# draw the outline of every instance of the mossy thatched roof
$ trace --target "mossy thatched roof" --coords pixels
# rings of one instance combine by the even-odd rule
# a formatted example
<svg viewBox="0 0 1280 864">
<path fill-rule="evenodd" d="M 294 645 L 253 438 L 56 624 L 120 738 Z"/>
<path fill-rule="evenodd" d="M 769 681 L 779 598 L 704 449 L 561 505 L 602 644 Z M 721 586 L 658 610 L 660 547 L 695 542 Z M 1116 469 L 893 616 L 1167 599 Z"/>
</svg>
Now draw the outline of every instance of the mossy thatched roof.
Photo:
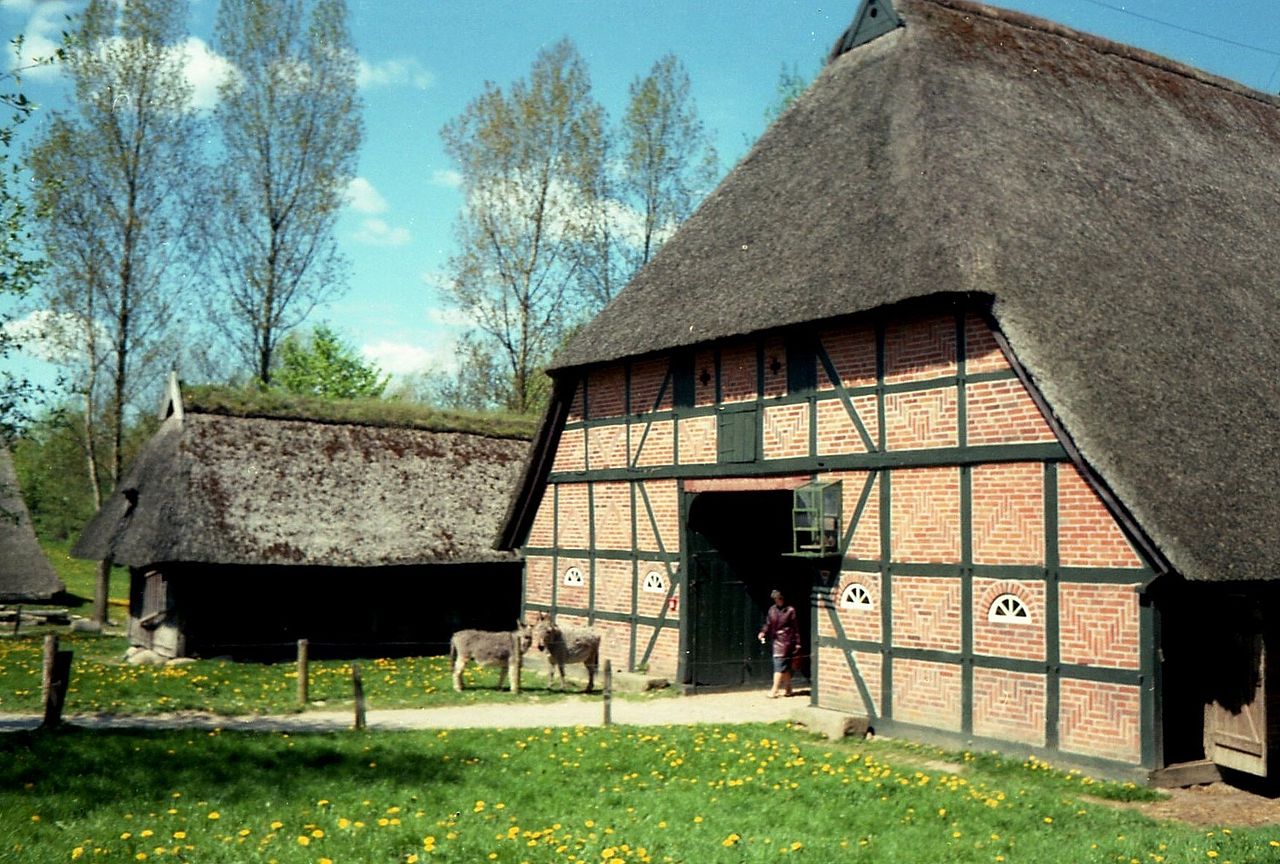
<svg viewBox="0 0 1280 864">
<path fill-rule="evenodd" d="M 7 448 L 0 448 L 0 603 L 43 602 L 64 591 L 65 587 L 57 575 L 38 543 L 28 511 L 20 491 L 12 458 Z"/>
</svg>

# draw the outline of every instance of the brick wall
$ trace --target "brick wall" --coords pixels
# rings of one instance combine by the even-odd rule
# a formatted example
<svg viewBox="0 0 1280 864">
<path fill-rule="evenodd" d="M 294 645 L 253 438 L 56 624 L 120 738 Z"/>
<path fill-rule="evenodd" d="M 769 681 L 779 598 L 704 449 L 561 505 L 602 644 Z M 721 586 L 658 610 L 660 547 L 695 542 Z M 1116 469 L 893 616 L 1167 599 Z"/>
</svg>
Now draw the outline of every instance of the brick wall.
<svg viewBox="0 0 1280 864">
<path fill-rule="evenodd" d="M 553 461 L 551 471 L 555 472 L 584 471 L 586 466 L 585 437 L 585 430 L 581 428 L 563 430 Z"/>
<path fill-rule="evenodd" d="M 676 619 L 672 617 L 659 633 L 648 661 L 648 670 L 651 675 L 675 679 L 678 667 L 679 645 L 679 633 Z M 643 653 L 653 636 L 654 629 L 651 625 L 639 624 L 636 629 L 637 637 L 637 663 L 643 659 Z"/>
<path fill-rule="evenodd" d="M 1045 676 L 1041 675 L 993 669 L 975 668 L 973 674 L 973 733 L 980 736 L 1041 746 L 1045 745 L 1046 695 Z"/>
<path fill-rule="evenodd" d="M 615 559 L 597 559 L 595 563 L 596 609 L 602 611 L 630 614 L 632 610 L 633 565 L 631 561 Z"/>
<path fill-rule="evenodd" d="M 717 420 L 715 416 L 699 416 L 679 419 L 679 465 L 699 464 L 715 464 L 718 458 Z"/>
<path fill-rule="evenodd" d="M 971 472 L 973 535 L 973 557 L 977 564 L 1043 564 L 1045 556 L 1044 467 L 1038 463 L 1003 463 L 975 466 Z"/>
<path fill-rule="evenodd" d="M 657 410 L 670 410 L 672 402 L 672 387 L 668 383 L 661 402 L 656 400 L 668 373 L 668 361 L 664 358 L 634 362 L 631 368 L 630 385 L 630 413 L 635 414 L 648 413 Z"/>
<path fill-rule="evenodd" d="M 656 538 L 641 496 L 637 496 L 637 520 L 636 543 L 638 549 L 658 551 L 661 539 L 661 548 L 670 554 L 678 554 L 680 547 L 679 501 L 676 480 L 656 480 L 640 482 L 647 494 L 658 529 Z"/>
<path fill-rule="evenodd" d="M 717 363 L 715 353 L 710 350 L 701 350 L 696 353 L 694 370 L 695 384 L 695 406 L 706 406 L 715 404 L 717 384 Z"/>
<path fill-rule="evenodd" d="M 555 524 L 555 507 L 554 503 L 556 490 L 554 485 L 548 485 L 544 492 L 543 496 L 533 520 L 527 542 L 529 546 L 544 548 L 552 547 L 555 542 L 554 530 Z"/>
<path fill-rule="evenodd" d="M 949 578 L 896 576 L 891 580 L 893 643 L 895 647 L 904 647 L 959 652 L 961 648 L 961 634 L 962 612 L 960 580 Z"/>
<path fill-rule="evenodd" d="M 801 404 L 766 406 L 764 410 L 763 435 L 763 458 L 770 459 L 801 457 L 809 455 L 809 405 Z"/>
<path fill-rule="evenodd" d="M 890 383 L 925 380 L 956 374 L 956 322 L 952 315 L 945 315 L 888 325 L 885 330 L 885 382 Z"/>
<path fill-rule="evenodd" d="M 525 594 L 524 603 L 546 605 L 551 603 L 552 595 L 552 584 L 555 578 L 555 574 L 553 570 L 553 559 L 549 556 L 535 556 L 531 555 L 526 557 L 525 566 Z"/>
<path fill-rule="evenodd" d="M 961 687 L 960 667 L 954 664 L 895 658 L 893 662 L 893 715 L 896 720 L 948 731 L 960 731 L 962 722 Z"/>
<path fill-rule="evenodd" d="M 933 563 L 949 563 L 960 561 L 961 543 L 959 469 L 942 467 L 899 470 L 892 473 L 891 485 L 891 546 L 892 560 L 902 562 Z"/>
<path fill-rule="evenodd" d="M 554 575 L 556 586 L 558 605 L 585 609 L 589 604 L 592 579 L 590 561 L 585 558 L 560 556 L 556 562 L 557 569 Z M 583 579 L 581 586 L 565 584 L 566 573 L 575 568 L 581 572 Z"/>
<path fill-rule="evenodd" d="M 624 481 L 593 483 L 593 514 L 596 548 L 606 550 L 629 551 L 632 546 L 632 525 L 631 492 L 630 484 Z"/>
<path fill-rule="evenodd" d="M 674 423 L 670 419 L 646 424 L 636 423 L 631 425 L 631 443 L 633 464 L 642 467 L 674 464 Z"/>
<path fill-rule="evenodd" d="M 1141 747 L 1139 727 L 1141 693 L 1137 686 L 1067 679 L 1060 681 L 1059 739 L 1061 749 L 1068 752 L 1100 756 L 1133 763 L 1141 762 Z"/>
<path fill-rule="evenodd" d="M 902 393 L 890 393 L 885 396 L 885 413 L 887 448 L 891 450 L 907 450 L 952 447 L 958 446 L 958 402 L 955 387 Z"/>
<path fill-rule="evenodd" d="M 661 594 L 639 591 L 637 595 L 637 614 L 642 616 L 655 617 L 661 614 L 667 602 L 667 597 L 665 592 Z M 639 560 L 637 564 L 638 578 L 642 585 L 647 574 L 652 571 L 658 572 L 665 586 L 669 589 L 674 579 L 678 579 L 673 565 L 672 573 L 668 573 L 667 567 L 662 562 L 653 560 Z"/>
<path fill-rule="evenodd" d="M 754 344 L 747 343 L 725 348 L 721 353 L 721 379 L 722 401 L 727 402 L 737 402 L 753 400 L 757 397 L 757 352 Z"/>
<path fill-rule="evenodd" d="M 555 545 L 563 549 L 586 549 L 589 544 L 589 521 L 591 516 L 588 504 L 588 483 L 564 483 L 558 485 L 557 537 Z"/>
<path fill-rule="evenodd" d="M 1038 661 L 1043 661 L 1046 656 L 1046 619 L 1045 584 L 1040 581 L 1021 581 L 974 578 L 972 592 L 973 650 L 975 654 Z M 1028 622 L 989 621 L 989 611 L 994 601 L 1003 594 L 1011 594 L 1023 602 L 1029 614 Z"/>
<path fill-rule="evenodd" d="M 603 470 L 623 468 L 627 467 L 627 425 L 622 423 L 590 427 L 587 431 L 588 467 L 592 470 Z"/>
<path fill-rule="evenodd" d="M 787 385 L 788 377 L 786 343 L 780 337 L 770 337 L 764 341 L 764 389 L 763 394 L 765 398 L 785 395 L 787 391 Z"/>
<path fill-rule="evenodd" d="M 1062 583 L 1059 588 L 1060 622 L 1060 655 L 1063 663 L 1131 669 L 1139 668 L 1140 662 L 1138 586 L 1088 583 Z"/>
<path fill-rule="evenodd" d="M 1015 379 L 1004 379 L 992 381 L 971 382 L 966 385 L 966 433 L 968 446 L 1022 443 L 1049 442 L 1056 440 L 1054 434 L 1030 396 L 1020 382 Z"/>
<path fill-rule="evenodd" d="M 840 381 L 834 383 L 820 364 L 818 368 L 818 389 L 832 389 L 839 383 L 848 388 L 870 386 L 876 384 L 876 342 L 874 329 L 870 327 L 844 326 L 823 330 L 819 337 L 821 345 L 831 360 Z"/>
<path fill-rule="evenodd" d="M 832 590 L 830 602 L 848 639 L 869 642 L 881 642 L 883 638 L 881 615 L 882 600 L 879 574 L 844 570 Z M 871 599 L 872 609 L 842 607 L 840 600 L 844 592 L 850 585 L 855 583 L 863 587 Z M 824 611 L 821 621 L 828 629 L 829 635 L 836 635 L 829 622 L 829 613 Z"/>
<path fill-rule="evenodd" d="M 624 414 L 626 387 L 625 372 L 623 366 L 610 366 L 588 372 L 587 393 L 587 419 L 599 419 L 620 417 Z"/>
<path fill-rule="evenodd" d="M 838 399 L 823 399 L 816 402 L 817 434 L 817 455 L 831 455 L 867 452 L 867 448 L 854 422 L 843 402 Z M 879 446 L 878 441 L 879 424 L 876 418 L 876 396 L 853 397 L 851 401 L 864 429 L 875 446 Z"/>
<path fill-rule="evenodd" d="M 992 332 L 983 317 L 972 313 L 965 313 L 965 340 L 966 373 L 971 374 L 1009 370 L 1011 367 L 998 345 Z"/>
<path fill-rule="evenodd" d="M 1059 555 L 1062 566 L 1139 568 L 1142 563 L 1127 539 L 1103 504 L 1074 466 L 1063 465 L 1058 472 L 1058 489 Z"/>
</svg>

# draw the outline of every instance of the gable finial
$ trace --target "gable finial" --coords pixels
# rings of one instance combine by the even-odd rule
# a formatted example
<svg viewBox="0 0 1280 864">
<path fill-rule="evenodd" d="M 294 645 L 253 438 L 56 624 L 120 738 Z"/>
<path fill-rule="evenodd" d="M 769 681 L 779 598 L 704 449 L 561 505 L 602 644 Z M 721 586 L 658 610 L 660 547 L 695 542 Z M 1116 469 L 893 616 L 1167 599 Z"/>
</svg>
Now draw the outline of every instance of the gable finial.
<svg viewBox="0 0 1280 864">
<path fill-rule="evenodd" d="M 829 63 L 844 53 L 890 32 L 903 24 L 902 20 L 893 8 L 892 0 L 862 0 L 851 24 L 834 45 L 827 61 Z"/>
<path fill-rule="evenodd" d="M 182 420 L 185 412 L 181 392 L 181 388 L 176 369 L 170 371 L 166 382 L 163 403 L 159 419 L 166 419 L 171 416 L 176 416 L 178 420 Z"/>
</svg>

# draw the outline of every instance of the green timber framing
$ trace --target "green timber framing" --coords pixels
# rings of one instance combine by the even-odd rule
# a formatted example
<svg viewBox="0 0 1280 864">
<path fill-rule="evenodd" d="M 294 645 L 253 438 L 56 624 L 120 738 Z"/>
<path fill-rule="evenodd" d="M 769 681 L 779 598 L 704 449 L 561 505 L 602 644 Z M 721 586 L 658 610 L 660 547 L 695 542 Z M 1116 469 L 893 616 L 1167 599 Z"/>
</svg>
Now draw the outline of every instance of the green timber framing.
<svg viewBox="0 0 1280 864">
<path fill-rule="evenodd" d="M 688 638 L 680 616 L 668 613 L 687 572 L 685 532 L 693 493 L 685 492 L 685 480 L 711 478 L 757 479 L 803 475 L 815 480 L 831 471 L 866 471 L 867 479 L 842 541 L 839 568 L 832 566 L 834 580 L 842 570 L 879 574 L 881 642 L 847 638 L 835 609 L 831 583 L 814 585 L 811 645 L 843 653 L 866 713 L 878 731 L 972 746 L 1016 746 L 1035 754 L 1068 757 L 1073 763 L 1112 771 L 1139 768 L 1128 762 L 1059 750 L 1058 693 L 1062 678 L 1134 686 L 1140 691 L 1140 767 L 1148 770 L 1163 764 L 1160 670 L 1156 655 L 1160 615 L 1146 592 L 1154 580 L 1169 571 L 1169 565 L 1096 473 L 1086 464 L 1015 356 L 984 303 L 953 296 L 956 374 L 903 383 L 885 383 L 886 328 L 939 309 L 938 302 L 901 304 L 868 314 L 824 321 L 823 326 L 872 325 L 875 333 L 876 384 L 845 388 L 812 325 L 755 334 L 756 393 L 754 399 L 724 403 L 721 379 L 722 342 L 699 345 L 714 357 L 715 403 L 691 405 L 692 351 L 673 353 L 652 405 L 633 406 L 631 362 L 623 362 L 623 415 L 591 419 L 588 375 L 557 381 L 560 404 L 549 413 L 542 435 L 542 475 L 534 488 L 559 496 L 559 483 L 587 484 L 587 513 L 594 514 L 594 482 L 630 481 L 631 550 L 596 550 L 594 517 L 589 520 L 589 549 L 524 546 L 525 555 L 552 558 L 550 604 L 524 602 L 527 611 L 546 611 L 630 625 L 629 667 L 645 669 L 663 628 L 676 628 L 679 640 L 679 680 L 687 674 Z M 1041 463 L 1044 470 L 1045 559 L 1043 565 L 980 565 L 973 561 L 972 466 L 1003 462 Z M 1139 668 L 1133 669 L 1064 664 L 1059 659 L 1059 585 L 1063 583 L 1139 584 Z M 895 468 L 956 467 L 960 473 L 961 561 L 951 564 L 894 563 L 890 557 L 892 476 Z M 1045 586 L 1045 657 L 1043 661 L 996 657 L 973 652 L 973 579 L 1041 581 Z M 1058 558 L 1057 474 L 1062 465 L 1074 465 L 1102 501 L 1143 562 L 1140 568 L 1061 567 Z M 1045 746 L 973 736 L 973 674 L 975 667 L 1045 676 Z M 718 414 L 754 405 L 756 455 L 753 461 L 637 466 L 643 443 L 654 422 L 671 421 L 673 462 L 680 457 L 680 419 Z M 961 586 L 961 650 L 957 652 L 894 646 L 891 581 L 895 575 L 958 579 Z M 966 384 L 1013 379 L 1020 381 L 1057 438 L 1057 442 L 969 446 L 966 439 Z M 817 402 L 834 397 L 840 399 L 869 452 L 763 460 L 765 406 L 808 404 L 810 453 L 816 453 Z M 893 720 L 893 662 L 895 658 L 958 665 L 961 671 L 961 729 L 953 732 Z M 958 447 L 886 451 L 886 394 L 956 388 Z M 789 379 L 791 362 L 809 352 L 835 388 L 765 396 L 766 339 L 786 339 Z M 632 562 L 630 613 L 596 608 L 596 562 L 621 559 Z M 1010 369 L 966 374 L 966 312 L 980 316 L 1010 365 Z M 676 480 L 680 538 L 678 555 L 663 547 L 654 511 L 643 481 Z M 615 426 L 625 423 L 627 468 L 591 469 L 589 436 L 594 427 Z M 874 486 L 879 494 L 880 559 L 866 560 L 845 555 Z M 659 615 L 637 615 L 641 561 L 661 561 L 667 575 L 667 595 Z M 588 562 L 592 574 L 587 606 L 561 606 L 558 591 L 561 558 Z M 549 467 L 562 431 L 583 429 L 584 470 L 552 472 Z M 878 711 L 854 659 L 855 650 L 881 655 L 881 704 Z M 875 396 L 877 425 L 874 441 L 856 411 L 854 397 Z M 643 518 L 660 546 L 658 552 L 638 549 L 636 528 Z M 581 397 L 581 419 L 567 421 L 568 406 L 576 385 Z M 526 500 L 520 538 L 525 539 L 538 499 Z M 812 702 L 820 705 L 822 687 L 817 663 L 813 664 Z M 819 616 L 825 616 L 837 635 L 819 637 Z M 642 645 L 638 635 L 641 626 L 653 629 Z"/>
</svg>

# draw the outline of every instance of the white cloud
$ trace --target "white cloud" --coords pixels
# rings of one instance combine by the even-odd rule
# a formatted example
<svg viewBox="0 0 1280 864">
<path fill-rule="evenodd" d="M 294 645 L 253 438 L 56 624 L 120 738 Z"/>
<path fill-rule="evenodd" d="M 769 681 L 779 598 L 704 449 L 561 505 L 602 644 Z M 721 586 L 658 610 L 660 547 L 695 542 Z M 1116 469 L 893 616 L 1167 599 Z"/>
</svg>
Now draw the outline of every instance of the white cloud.
<svg viewBox="0 0 1280 864">
<path fill-rule="evenodd" d="M 431 184 L 449 188 L 458 188 L 462 186 L 463 180 L 463 176 L 460 172 L 450 169 L 437 169 L 432 172 L 431 177 Z"/>
<path fill-rule="evenodd" d="M 4 326 L 5 333 L 16 340 L 23 352 L 36 359 L 52 363 L 62 363 L 73 357 L 78 358 L 83 356 L 83 344 L 86 319 L 69 313 L 61 313 L 46 309 L 30 311 L 23 317 L 9 321 Z M 104 342 L 107 334 L 99 327 L 98 338 Z"/>
<path fill-rule="evenodd" d="M 383 371 L 398 376 L 403 376 L 427 370 L 436 366 L 443 356 L 418 344 L 381 340 L 361 347 L 360 351 L 366 359 L 373 362 Z"/>
<path fill-rule="evenodd" d="M 52 57 L 61 46 L 61 31 L 68 26 L 66 16 L 74 11 L 74 4 L 60 0 L 47 0 L 47 2 L 21 2 L 11 4 L 14 11 L 32 13 L 22 33 L 23 43 L 19 52 L 10 47 L 9 51 L 15 66 L 21 70 L 24 78 L 36 80 L 56 78 L 60 73 L 58 65 L 45 63 L 36 65 L 37 61 Z"/>
<path fill-rule="evenodd" d="M 386 211 L 388 206 L 386 200 L 366 178 L 360 177 L 353 177 L 349 183 L 346 192 L 346 196 L 350 207 L 358 212 L 368 214 L 378 214 Z"/>
<path fill-rule="evenodd" d="M 410 86 L 420 90 L 428 89 L 434 82 L 435 76 L 417 60 L 413 58 L 398 58 L 374 63 L 361 59 L 357 75 L 358 86 L 365 88 L 399 86 Z"/>
<path fill-rule="evenodd" d="M 387 224 L 383 219 L 371 218 L 364 221 L 359 231 L 354 235 L 354 239 L 361 244 L 373 246 L 396 247 L 407 245 L 411 240 L 411 233 L 405 227 L 393 227 Z"/>
<path fill-rule="evenodd" d="M 217 88 L 232 70 L 232 65 L 223 57 L 212 50 L 208 44 L 198 37 L 188 37 L 182 48 L 184 59 L 184 70 L 187 81 L 193 88 L 193 104 L 200 109 L 211 109 L 217 103 Z"/>
</svg>

